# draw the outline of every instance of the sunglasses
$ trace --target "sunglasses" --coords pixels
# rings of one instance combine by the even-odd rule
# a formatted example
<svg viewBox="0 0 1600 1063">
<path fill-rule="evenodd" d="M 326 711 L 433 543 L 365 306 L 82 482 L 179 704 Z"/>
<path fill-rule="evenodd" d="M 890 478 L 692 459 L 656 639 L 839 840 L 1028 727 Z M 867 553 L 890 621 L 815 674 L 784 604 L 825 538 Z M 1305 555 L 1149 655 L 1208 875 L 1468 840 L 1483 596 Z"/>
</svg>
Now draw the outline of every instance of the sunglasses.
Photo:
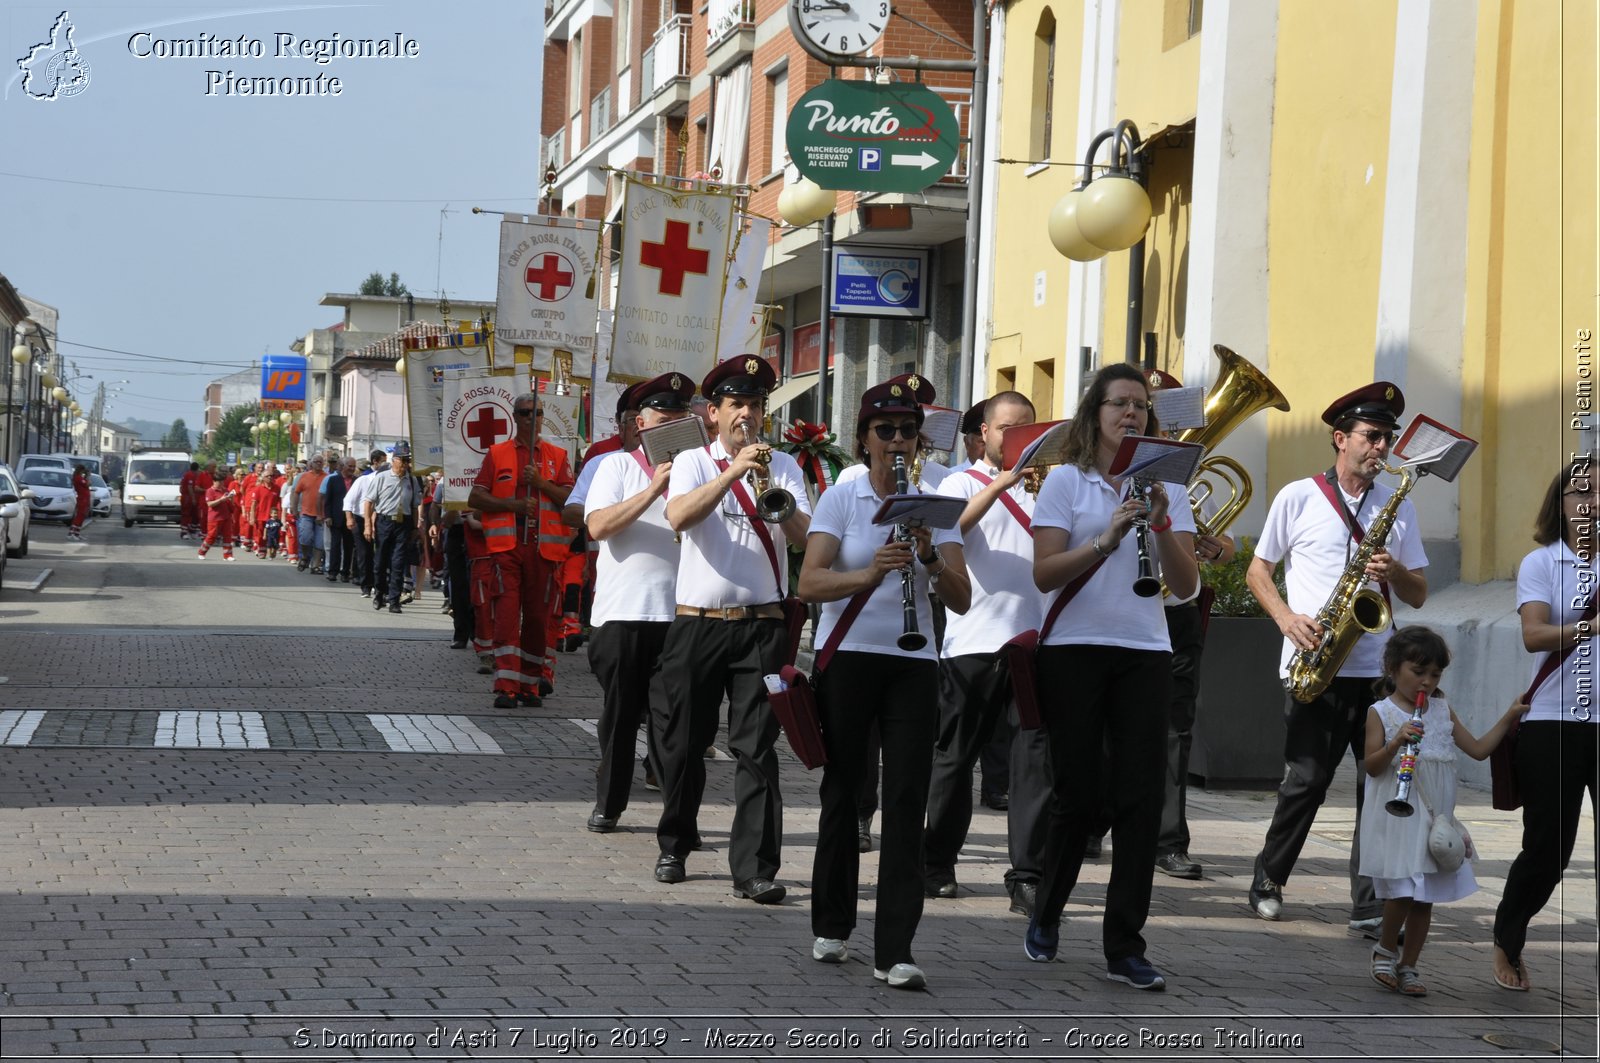
<svg viewBox="0 0 1600 1063">
<path fill-rule="evenodd" d="M 874 433 L 879 440 L 887 442 L 895 439 L 897 435 L 904 439 L 913 439 L 918 436 L 920 429 L 916 422 L 910 421 L 895 425 L 879 423 L 872 426 Z"/>
<path fill-rule="evenodd" d="M 520 408 L 514 411 L 514 416 L 518 418 L 525 418 L 535 416 L 541 416 L 545 412 L 541 406 L 533 409 L 525 408 Z"/>
<path fill-rule="evenodd" d="M 1395 432 L 1391 430 L 1365 429 L 1350 431 L 1350 435 L 1363 437 L 1372 445 L 1392 442 L 1395 437 Z"/>
</svg>

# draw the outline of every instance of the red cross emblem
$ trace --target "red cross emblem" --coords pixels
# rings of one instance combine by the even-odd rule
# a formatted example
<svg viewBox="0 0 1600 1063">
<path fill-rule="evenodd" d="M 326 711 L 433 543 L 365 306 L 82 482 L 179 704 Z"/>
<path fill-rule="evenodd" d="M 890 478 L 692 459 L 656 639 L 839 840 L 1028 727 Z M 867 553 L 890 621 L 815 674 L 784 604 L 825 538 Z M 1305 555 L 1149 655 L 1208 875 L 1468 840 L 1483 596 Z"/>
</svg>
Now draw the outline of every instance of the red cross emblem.
<svg viewBox="0 0 1600 1063">
<path fill-rule="evenodd" d="M 506 438 L 509 434 L 511 426 L 499 408 L 493 404 L 485 404 L 478 407 L 462 424 L 462 434 L 465 441 L 478 453 L 485 453 L 490 447 Z"/>
<path fill-rule="evenodd" d="M 665 225 L 663 242 L 642 242 L 640 260 L 643 265 L 660 270 L 658 292 L 663 295 L 681 296 L 686 274 L 707 275 L 710 259 L 709 250 L 694 248 L 689 245 L 689 224 L 684 221 L 668 220 Z"/>
<path fill-rule="evenodd" d="M 554 302 L 563 299 L 573 286 L 575 271 L 564 256 L 556 252 L 544 252 L 525 270 L 525 285 L 532 297 L 544 302 Z"/>
</svg>

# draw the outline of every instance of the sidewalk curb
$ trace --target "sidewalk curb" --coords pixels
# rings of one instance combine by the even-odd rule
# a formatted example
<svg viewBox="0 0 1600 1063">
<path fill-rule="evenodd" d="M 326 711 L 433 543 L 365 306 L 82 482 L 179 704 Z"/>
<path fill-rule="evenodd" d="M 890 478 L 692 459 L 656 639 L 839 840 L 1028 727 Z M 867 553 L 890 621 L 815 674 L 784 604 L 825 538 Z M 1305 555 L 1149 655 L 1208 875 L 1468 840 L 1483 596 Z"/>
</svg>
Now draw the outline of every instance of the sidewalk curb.
<svg viewBox="0 0 1600 1063">
<path fill-rule="evenodd" d="M 40 572 L 30 584 L 17 583 L 12 585 L 23 591 L 33 593 L 38 592 L 53 574 L 53 568 L 47 567 Z"/>
</svg>

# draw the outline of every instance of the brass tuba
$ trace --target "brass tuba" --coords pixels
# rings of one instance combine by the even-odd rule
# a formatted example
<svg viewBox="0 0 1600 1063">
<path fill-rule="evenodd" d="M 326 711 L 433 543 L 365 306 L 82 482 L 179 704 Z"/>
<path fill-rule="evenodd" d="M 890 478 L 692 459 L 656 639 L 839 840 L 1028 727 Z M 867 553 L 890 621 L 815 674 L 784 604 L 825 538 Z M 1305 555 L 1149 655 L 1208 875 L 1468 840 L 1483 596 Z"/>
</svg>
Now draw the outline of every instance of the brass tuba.
<svg viewBox="0 0 1600 1063">
<path fill-rule="evenodd" d="M 1198 497 L 1190 490 L 1197 532 L 1201 535 L 1219 535 L 1235 520 L 1248 504 L 1252 495 L 1251 481 L 1243 466 L 1234 459 L 1208 453 L 1237 427 L 1256 413 L 1269 408 L 1288 412 L 1291 404 L 1266 375 L 1248 361 L 1225 346 L 1216 343 L 1213 350 L 1221 365 L 1221 371 L 1207 396 L 1204 407 L 1206 422 L 1205 426 L 1181 430 L 1173 437 L 1180 441 L 1200 444 L 1208 451 L 1189 486 L 1202 489 Z M 1214 481 L 1219 482 L 1230 491 L 1227 499 L 1209 520 L 1202 519 L 1200 506 L 1220 490 Z"/>
</svg>

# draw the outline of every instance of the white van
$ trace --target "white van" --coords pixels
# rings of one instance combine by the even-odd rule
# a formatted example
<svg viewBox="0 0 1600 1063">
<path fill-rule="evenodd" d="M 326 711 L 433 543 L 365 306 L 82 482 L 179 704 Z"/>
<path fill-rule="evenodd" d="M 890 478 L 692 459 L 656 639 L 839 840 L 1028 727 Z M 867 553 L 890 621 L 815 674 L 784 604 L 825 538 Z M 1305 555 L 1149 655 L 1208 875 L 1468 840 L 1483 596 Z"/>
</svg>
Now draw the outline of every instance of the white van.
<svg viewBox="0 0 1600 1063">
<path fill-rule="evenodd" d="M 143 451 L 129 454 L 126 460 L 123 494 L 123 521 L 125 527 L 154 520 L 166 520 L 176 522 L 181 519 L 180 484 L 192 461 L 190 453 L 179 451 Z"/>
</svg>

